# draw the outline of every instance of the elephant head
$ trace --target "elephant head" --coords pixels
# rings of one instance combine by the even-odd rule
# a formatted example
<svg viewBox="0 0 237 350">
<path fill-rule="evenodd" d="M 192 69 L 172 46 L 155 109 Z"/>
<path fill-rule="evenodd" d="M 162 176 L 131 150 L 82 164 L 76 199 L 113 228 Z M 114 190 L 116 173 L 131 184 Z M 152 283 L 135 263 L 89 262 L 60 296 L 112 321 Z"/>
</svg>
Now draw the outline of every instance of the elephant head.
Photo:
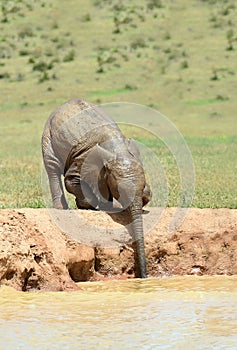
<svg viewBox="0 0 237 350">
<path fill-rule="evenodd" d="M 112 152 L 98 145 L 96 145 L 87 155 L 83 162 L 79 159 L 76 166 L 78 167 L 80 162 L 80 179 L 77 184 L 76 189 L 70 191 L 66 173 L 65 179 L 65 183 L 68 190 L 76 195 L 76 204 L 80 208 L 80 203 L 88 203 L 87 209 L 97 205 L 100 209 L 107 209 L 111 207 L 113 198 L 119 202 L 128 215 L 130 232 L 135 243 L 134 246 L 138 264 L 136 264 L 137 277 L 146 278 L 146 263 L 144 243 L 143 225 L 142 216 L 142 207 L 150 201 L 151 197 L 150 186 L 146 183 L 144 171 L 141 161 L 137 159 L 134 155 L 125 150 L 123 153 Z"/>
</svg>

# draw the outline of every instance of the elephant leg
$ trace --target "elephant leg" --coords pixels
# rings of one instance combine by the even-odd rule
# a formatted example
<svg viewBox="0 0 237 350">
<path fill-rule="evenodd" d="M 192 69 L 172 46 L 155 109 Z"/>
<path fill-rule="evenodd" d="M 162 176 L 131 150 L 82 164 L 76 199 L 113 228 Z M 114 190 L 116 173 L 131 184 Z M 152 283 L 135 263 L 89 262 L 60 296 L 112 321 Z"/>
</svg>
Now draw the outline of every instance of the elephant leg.
<svg viewBox="0 0 237 350">
<path fill-rule="evenodd" d="M 49 181 L 52 198 L 53 203 L 53 207 L 57 209 L 68 209 L 68 205 L 65 197 L 62 185 L 61 176 L 61 174 L 57 173 L 50 173 L 49 177 Z"/>
<path fill-rule="evenodd" d="M 53 204 L 53 208 L 60 209 L 68 209 L 68 206 L 63 189 L 61 175 L 62 177 L 62 172 L 60 168 L 59 163 L 56 157 L 48 156 L 46 155 L 44 158 L 44 162 L 46 171 L 48 176 L 50 188 Z"/>
<path fill-rule="evenodd" d="M 79 176 L 66 176 L 65 179 L 65 186 L 68 192 L 73 194 L 76 198 L 75 200 L 78 209 L 95 209 L 98 205 L 98 201 L 96 197 L 93 193 L 89 186 L 83 181 L 81 181 Z"/>
<path fill-rule="evenodd" d="M 93 210 L 97 208 L 98 204 L 98 200 L 89 187 L 84 181 L 79 188 L 79 190 L 77 193 L 76 198 L 76 202 L 78 209 L 89 209 Z"/>
</svg>

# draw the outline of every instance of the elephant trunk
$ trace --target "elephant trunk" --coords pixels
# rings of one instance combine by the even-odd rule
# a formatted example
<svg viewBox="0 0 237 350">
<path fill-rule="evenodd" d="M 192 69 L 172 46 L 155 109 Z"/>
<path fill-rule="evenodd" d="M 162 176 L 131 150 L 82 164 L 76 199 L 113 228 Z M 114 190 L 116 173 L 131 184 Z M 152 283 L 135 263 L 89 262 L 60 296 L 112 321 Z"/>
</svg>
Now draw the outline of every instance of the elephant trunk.
<svg viewBox="0 0 237 350">
<path fill-rule="evenodd" d="M 143 223 L 142 218 L 142 203 L 139 203 L 137 206 L 135 202 L 130 206 L 131 224 L 131 231 L 133 239 L 133 245 L 135 256 L 135 275 L 136 277 L 145 278 L 147 277 L 146 268 L 146 259 L 144 243 Z"/>
</svg>

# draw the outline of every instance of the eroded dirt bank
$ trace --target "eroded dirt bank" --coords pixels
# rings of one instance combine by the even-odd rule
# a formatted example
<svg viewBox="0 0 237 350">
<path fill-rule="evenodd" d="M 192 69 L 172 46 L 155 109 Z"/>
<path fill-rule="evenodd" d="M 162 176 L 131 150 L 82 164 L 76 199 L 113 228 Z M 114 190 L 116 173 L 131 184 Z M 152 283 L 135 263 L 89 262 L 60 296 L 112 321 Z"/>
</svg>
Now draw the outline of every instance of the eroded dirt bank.
<svg viewBox="0 0 237 350">
<path fill-rule="evenodd" d="M 116 276 L 120 278 L 133 277 L 134 269 L 134 259 L 128 233 L 124 226 L 124 218 L 118 214 L 110 216 L 103 212 L 81 211 L 52 215 L 45 209 L 5 209 L 0 211 L 0 283 L 5 284 L 24 291 L 37 290 L 67 291 L 79 289 L 75 282 L 81 281 L 102 279 Z M 237 273 L 237 210 L 223 209 L 190 209 L 181 225 L 177 228 L 169 229 L 176 208 L 167 208 L 161 215 L 160 208 L 149 208 L 149 212 L 143 215 L 145 228 L 148 232 L 145 236 L 148 274 L 152 276 L 194 274 L 227 274 L 232 275 Z M 75 241 L 74 225 L 82 243 Z M 75 223 L 75 215 L 79 215 L 80 221 Z M 69 236 L 60 230 L 72 232 Z"/>
</svg>

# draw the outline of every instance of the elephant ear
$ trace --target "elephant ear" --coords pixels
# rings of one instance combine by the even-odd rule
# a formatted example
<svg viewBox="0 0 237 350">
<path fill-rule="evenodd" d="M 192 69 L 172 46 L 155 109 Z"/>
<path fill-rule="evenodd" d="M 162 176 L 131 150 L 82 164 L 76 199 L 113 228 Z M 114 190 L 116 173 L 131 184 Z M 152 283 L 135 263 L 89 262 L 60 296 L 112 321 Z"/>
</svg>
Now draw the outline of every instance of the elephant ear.
<svg viewBox="0 0 237 350">
<path fill-rule="evenodd" d="M 108 163 L 114 159 L 114 155 L 109 151 L 103 148 L 98 144 L 92 148 L 88 153 L 82 165 L 81 170 L 81 180 L 88 184 L 99 201 L 108 199 L 109 195 L 109 190 L 107 184 L 106 173 L 105 168 L 107 163 Z"/>
<path fill-rule="evenodd" d="M 139 149 L 135 140 L 130 138 L 126 138 L 125 141 L 125 145 L 126 143 L 129 153 L 133 156 L 134 156 L 139 163 L 142 163 L 141 159 L 141 155 Z"/>
</svg>

